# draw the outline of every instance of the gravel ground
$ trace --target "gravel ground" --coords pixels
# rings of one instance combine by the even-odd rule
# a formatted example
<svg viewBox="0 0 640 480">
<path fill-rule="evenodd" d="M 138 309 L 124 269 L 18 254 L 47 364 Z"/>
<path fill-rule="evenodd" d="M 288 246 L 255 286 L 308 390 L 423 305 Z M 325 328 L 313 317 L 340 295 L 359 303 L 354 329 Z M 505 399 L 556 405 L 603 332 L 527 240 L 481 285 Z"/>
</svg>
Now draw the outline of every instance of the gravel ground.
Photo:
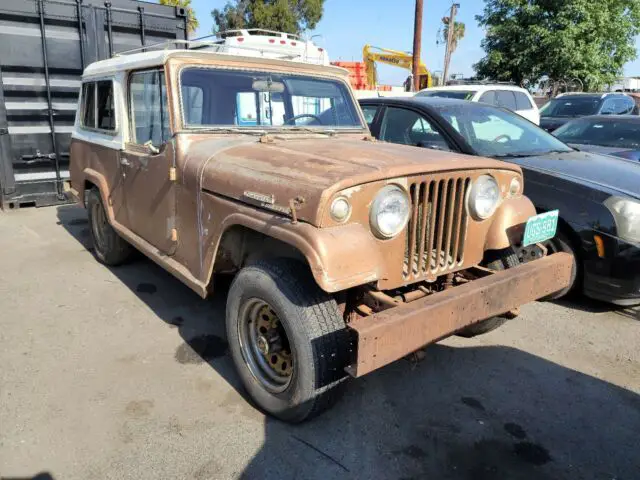
<svg viewBox="0 0 640 480">
<path fill-rule="evenodd" d="M 575 303 L 535 303 L 524 307 L 520 318 L 487 335 L 471 340 L 452 338 L 429 348 L 419 364 L 404 359 L 350 384 L 345 398 L 331 411 L 311 423 L 293 427 L 267 418 L 246 401 L 228 356 L 224 330 L 224 291 L 206 302 L 145 258 L 115 270 L 97 264 L 89 250 L 89 232 L 84 211 L 73 206 L 0 213 L 0 477 L 31 477 L 41 473 L 39 479 L 148 479 L 169 478 L 218 479 L 436 478 L 451 479 L 638 479 L 640 472 L 637 438 L 640 426 L 640 311 L 586 301 Z"/>
</svg>

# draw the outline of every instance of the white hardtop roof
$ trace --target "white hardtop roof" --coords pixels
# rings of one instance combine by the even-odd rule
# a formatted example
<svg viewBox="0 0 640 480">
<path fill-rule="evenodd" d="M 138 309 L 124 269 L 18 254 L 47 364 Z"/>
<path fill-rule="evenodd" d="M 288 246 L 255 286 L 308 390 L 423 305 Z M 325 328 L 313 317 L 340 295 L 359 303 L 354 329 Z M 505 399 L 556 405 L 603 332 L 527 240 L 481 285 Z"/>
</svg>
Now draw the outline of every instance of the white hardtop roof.
<svg viewBox="0 0 640 480">
<path fill-rule="evenodd" d="M 335 75 L 345 76 L 349 73 L 346 69 L 329 65 L 321 65 L 304 61 L 260 56 L 250 50 L 246 55 L 235 53 L 238 51 L 225 52 L 200 49 L 169 48 L 165 49 L 117 55 L 112 58 L 95 62 L 85 68 L 82 79 L 109 76 L 120 72 L 145 68 L 160 67 L 171 57 L 185 57 L 210 59 L 213 61 L 227 59 L 234 57 L 253 64 L 276 65 L 285 65 L 293 69 L 299 68 L 318 70 L 318 72 L 326 72 Z"/>
<path fill-rule="evenodd" d="M 348 75 L 348 71 L 340 67 L 320 65 L 294 60 L 285 60 L 266 57 L 246 56 L 229 53 L 200 50 L 174 49 L 164 49 L 138 53 L 133 53 L 95 62 L 86 67 L 83 74 L 82 79 L 109 76 L 124 71 L 162 66 L 171 57 L 209 58 L 213 61 L 217 59 L 221 60 L 235 57 L 248 63 L 270 65 L 286 65 L 295 70 L 296 67 L 315 70 L 341 76 Z"/>
<path fill-rule="evenodd" d="M 421 92 L 434 91 L 467 91 L 471 90 L 480 91 L 500 89 L 505 90 L 522 91 L 526 90 L 521 87 L 515 85 L 505 84 L 495 83 L 497 84 L 486 84 L 466 84 L 443 86 L 432 87 L 421 90 Z"/>
</svg>

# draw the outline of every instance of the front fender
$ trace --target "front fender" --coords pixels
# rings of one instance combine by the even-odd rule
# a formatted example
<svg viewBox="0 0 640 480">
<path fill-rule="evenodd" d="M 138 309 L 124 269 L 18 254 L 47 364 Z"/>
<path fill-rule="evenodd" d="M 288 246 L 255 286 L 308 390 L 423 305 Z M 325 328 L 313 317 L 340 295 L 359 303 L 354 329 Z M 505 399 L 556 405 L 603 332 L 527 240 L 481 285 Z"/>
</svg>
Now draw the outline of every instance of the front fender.
<svg viewBox="0 0 640 480">
<path fill-rule="evenodd" d="M 509 198 L 503 201 L 493 216 L 492 224 L 487 233 L 485 241 L 485 250 L 500 250 L 521 242 L 524 232 L 526 221 L 532 216 L 536 215 L 536 209 L 532 202 L 525 196 L 519 196 L 521 197 Z"/>
<path fill-rule="evenodd" d="M 203 224 L 204 230 L 207 234 L 204 241 L 203 269 L 209 282 L 213 273 L 214 264 L 222 236 L 228 229 L 237 226 L 245 227 L 288 244 L 297 249 L 306 259 L 317 283 L 324 291 L 332 293 L 379 280 L 381 276 L 382 254 L 371 233 L 363 226 L 356 223 L 328 228 L 318 228 L 303 222 L 293 223 L 290 219 L 277 214 L 254 208 L 217 196 L 206 194 L 203 197 L 203 212 L 205 220 Z"/>
</svg>

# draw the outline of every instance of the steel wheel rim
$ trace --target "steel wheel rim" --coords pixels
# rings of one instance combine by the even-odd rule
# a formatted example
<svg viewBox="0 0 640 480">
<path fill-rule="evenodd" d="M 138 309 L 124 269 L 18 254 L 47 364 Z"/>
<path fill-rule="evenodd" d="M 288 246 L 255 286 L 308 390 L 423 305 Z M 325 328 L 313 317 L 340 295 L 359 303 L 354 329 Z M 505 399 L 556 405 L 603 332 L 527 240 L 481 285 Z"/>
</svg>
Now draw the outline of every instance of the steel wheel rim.
<svg viewBox="0 0 640 480">
<path fill-rule="evenodd" d="M 254 378 L 267 390 L 273 393 L 279 393 L 285 390 L 289 385 L 294 372 L 293 360 L 287 336 L 282 323 L 269 304 L 262 300 L 253 298 L 246 301 L 242 306 L 239 313 L 238 332 L 240 347 L 245 363 Z"/>
<path fill-rule="evenodd" d="M 106 216 L 104 210 L 100 204 L 96 203 L 93 207 L 92 216 L 92 228 L 93 230 L 95 243 L 99 250 L 103 251 L 105 243 L 105 229 L 107 225 L 107 221 Z"/>
</svg>

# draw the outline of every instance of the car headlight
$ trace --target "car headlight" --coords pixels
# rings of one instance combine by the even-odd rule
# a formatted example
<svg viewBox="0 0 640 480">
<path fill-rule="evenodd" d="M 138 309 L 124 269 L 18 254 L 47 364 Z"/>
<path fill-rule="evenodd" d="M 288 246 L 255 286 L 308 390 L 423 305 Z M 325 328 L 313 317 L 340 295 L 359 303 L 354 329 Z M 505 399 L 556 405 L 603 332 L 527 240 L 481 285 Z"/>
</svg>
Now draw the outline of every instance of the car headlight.
<svg viewBox="0 0 640 480">
<path fill-rule="evenodd" d="M 409 216 L 410 206 L 408 197 L 404 190 L 396 185 L 387 185 L 380 190 L 373 201 L 370 212 L 370 222 L 374 233 L 381 238 L 392 238 L 402 231 L 406 226 Z"/>
<path fill-rule="evenodd" d="M 482 175 L 474 182 L 470 191 L 468 202 L 468 207 L 472 216 L 478 220 L 483 220 L 488 218 L 495 212 L 500 200 L 500 189 L 495 179 L 489 175 Z"/>
<path fill-rule="evenodd" d="M 615 221 L 618 237 L 626 241 L 634 243 L 640 243 L 640 202 L 628 198 L 613 196 L 607 199 L 604 204 L 612 214 Z"/>
</svg>

